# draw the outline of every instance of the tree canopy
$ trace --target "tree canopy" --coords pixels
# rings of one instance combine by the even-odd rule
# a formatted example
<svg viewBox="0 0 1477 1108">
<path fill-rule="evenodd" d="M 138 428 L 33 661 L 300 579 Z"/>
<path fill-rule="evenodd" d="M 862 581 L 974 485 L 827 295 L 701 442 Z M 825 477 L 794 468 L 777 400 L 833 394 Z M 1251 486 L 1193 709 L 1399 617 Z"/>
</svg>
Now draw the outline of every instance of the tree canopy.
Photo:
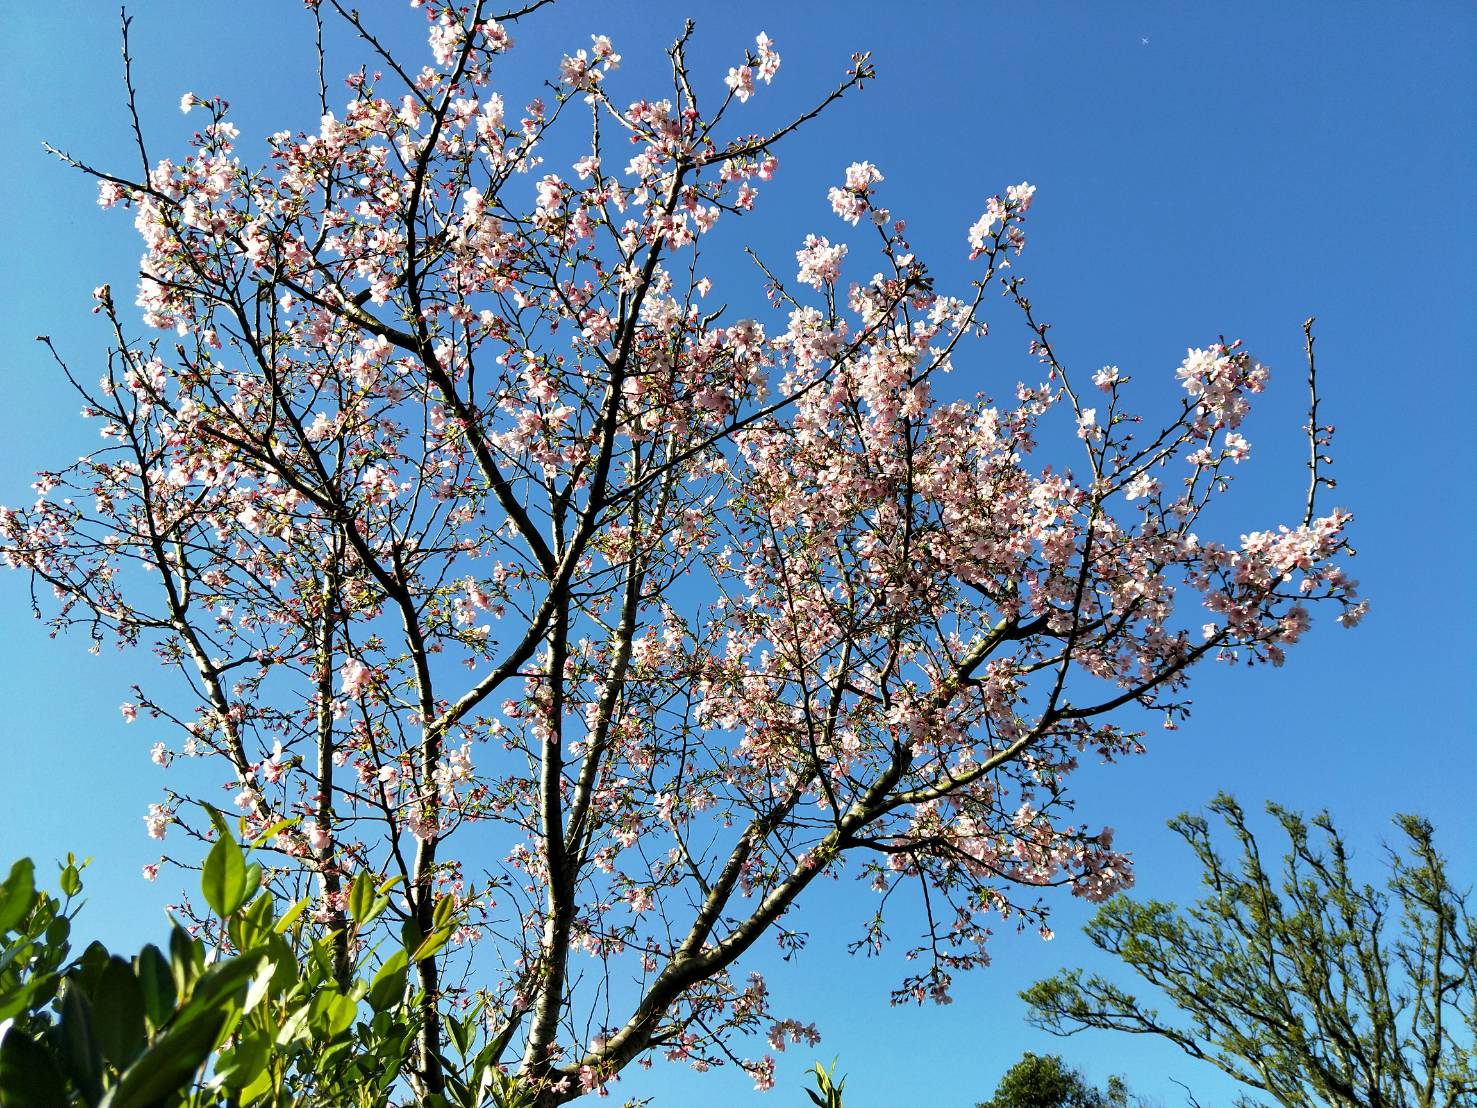
<svg viewBox="0 0 1477 1108">
<path fill-rule="evenodd" d="M 1309 821 L 1272 803 L 1267 806 L 1290 842 L 1279 871 L 1267 864 L 1241 806 L 1223 794 L 1212 803 L 1239 851 L 1229 860 L 1215 846 L 1207 819 L 1183 814 L 1170 825 L 1190 844 L 1203 867 L 1206 894 L 1189 907 L 1119 896 L 1104 904 L 1086 929 L 1093 944 L 1116 957 L 1172 1005 L 1165 1014 L 1104 976 L 1074 970 L 1038 983 L 1024 993 L 1034 1022 L 1060 1035 L 1093 1028 L 1159 1036 L 1288 1108 L 1469 1108 L 1477 1103 L 1477 950 L 1468 903 L 1470 891 L 1453 883 L 1428 822 L 1408 814 L 1394 820 L 1403 841 L 1388 851 L 1389 878 L 1384 891 L 1355 877 L 1344 841 L 1326 812 Z"/>
<path fill-rule="evenodd" d="M 1350 513 L 1323 505 L 1329 432 L 1310 396 L 1308 473 L 1291 476 L 1291 522 L 1238 518 L 1220 504 L 1250 449 L 1243 421 L 1269 374 L 1238 341 L 1207 334 L 1158 376 L 1175 397 L 1153 423 L 1134 414 L 1137 371 L 1072 369 L 1018 269 L 1036 190 L 1025 181 L 1000 188 L 961 237 L 976 276 L 953 294 L 937 287 L 871 161 L 840 163 L 828 194 L 837 223 L 781 259 L 750 256 L 712 228 L 750 220 L 794 134 L 876 76 L 864 53 L 804 112 L 763 124 L 751 112 L 780 67 L 779 45 L 762 32 L 723 74 L 692 71 L 685 28 L 656 87 L 622 88 L 616 44 L 597 33 L 549 67 L 550 84 L 503 88 L 503 57 L 546 0 L 512 10 L 428 0 L 425 50 L 394 50 L 355 9 L 327 0 L 311 16 L 341 22 L 362 55 L 341 104 L 318 82 L 308 130 L 246 144 L 221 98 L 190 91 L 179 104 L 200 126 L 188 149 L 157 158 L 137 121 L 138 165 L 102 168 L 62 155 L 97 181 L 103 207 L 129 209 L 145 250 L 134 294 L 95 291 L 112 350 L 94 370 L 45 339 L 103 437 L 97 452 L 40 472 L 32 504 L 0 511 L 4 560 L 34 578 L 37 615 L 93 639 L 147 648 L 177 679 L 138 685 L 122 712 L 167 730 L 152 750 L 171 783 L 145 817 L 164 866 L 187 865 L 217 833 L 188 800 L 225 789 L 263 851 L 264 879 L 289 903 L 306 894 L 345 988 L 356 962 L 351 890 L 401 882 L 377 926 L 431 934 L 448 912 L 464 922 L 444 945 L 412 959 L 419 1042 L 410 1073 L 422 1093 L 443 1091 L 445 1031 L 474 1002 L 484 1045 L 551 1106 L 600 1088 L 638 1060 L 741 1066 L 766 1089 L 780 1048 L 820 1034 L 800 1013 L 778 1012 L 747 954 L 766 935 L 794 955 L 808 939 L 790 911 L 820 878 L 849 871 L 877 893 L 853 931 L 856 949 L 881 950 L 909 901 L 895 1002 L 948 1001 L 957 974 L 984 964 L 992 925 L 1043 926 L 1053 886 L 1097 902 L 1130 885 L 1133 872 L 1110 827 L 1076 817 L 1068 783 L 1084 757 L 1111 761 L 1143 749 L 1145 721 L 1175 726 L 1188 714 L 1190 673 L 1201 663 L 1279 663 L 1321 606 L 1352 626 L 1365 609 L 1343 564 Z M 998 299 L 1030 356 L 987 378 L 976 353 Z"/>
<path fill-rule="evenodd" d="M 1037 1055 L 1028 1052 L 1003 1076 L 991 1099 L 976 1103 L 976 1108 L 1128 1108 L 1128 1087 L 1120 1077 L 1111 1077 L 1104 1091 L 1092 1086 L 1080 1072 L 1071 1068 L 1057 1055 Z"/>
</svg>

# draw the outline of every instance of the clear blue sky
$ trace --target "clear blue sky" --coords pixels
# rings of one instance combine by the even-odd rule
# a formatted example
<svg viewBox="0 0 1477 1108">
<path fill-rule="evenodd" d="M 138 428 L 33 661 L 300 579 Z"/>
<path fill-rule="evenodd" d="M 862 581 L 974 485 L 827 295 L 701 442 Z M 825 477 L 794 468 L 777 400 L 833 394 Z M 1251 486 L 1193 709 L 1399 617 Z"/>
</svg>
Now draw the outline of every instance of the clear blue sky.
<svg viewBox="0 0 1477 1108">
<path fill-rule="evenodd" d="M 1147 757 L 1078 774 L 1082 818 L 1114 826 L 1137 860 L 1142 895 L 1189 898 L 1195 874 L 1164 820 L 1226 788 L 1252 807 L 1267 799 L 1335 814 L 1373 878 L 1391 812 L 1416 809 L 1432 817 L 1461 880 L 1477 878 L 1471 491 L 1477 159 L 1477 9 L 1467 2 L 1193 4 L 770 2 L 731 5 L 699 0 L 573 0 L 523 27 L 502 87 L 525 90 L 595 31 L 608 32 L 626 58 L 617 88 L 645 95 L 685 14 L 698 18 L 694 70 L 715 82 L 761 29 L 779 42 L 781 76 L 750 105 L 755 121 L 775 120 L 828 85 L 854 50 L 872 49 L 880 78 L 792 143 L 745 236 L 773 256 L 787 255 L 807 230 L 844 237 L 823 196 L 851 160 L 871 159 L 887 175 L 882 202 L 911 219 L 913 244 L 946 290 L 965 281 L 963 234 L 989 194 L 1023 179 L 1039 186 L 1023 268 L 1068 360 L 1082 370 L 1116 362 L 1163 400 L 1185 346 L 1237 335 L 1273 370 L 1272 392 L 1249 427 L 1256 452 L 1224 524 L 1234 533 L 1293 519 L 1302 485 L 1301 319 L 1316 313 L 1328 418 L 1337 424 L 1337 501 L 1356 511 L 1357 574 L 1375 609 L 1356 633 L 1321 622 L 1284 668 L 1201 673 L 1194 719 L 1174 736 L 1153 732 Z M 102 165 L 134 166 L 119 81 L 118 32 L 110 4 L 4 0 L 0 66 L 11 97 L 0 128 L 10 170 L 0 180 L 0 334 L 6 389 L 0 408 L 0 503 L 28 502 L 32 470 L 71 459 L 97 442 L 32 336 L 48 332 L 85 377 L 93 378 L 107 338 L 88 306 L 93 285 L 131 286 L 139 249 L 127 216 L 97 210 L 93 186 L 43 156 L 43 139 Z M 1017 989 L 1065 964 L 1099 965 L 1076 932 L 1085 906 L 1061 900 L 1055 943 L 1001 932 L 993 966 L 960 982 L 951 1008 L 889 1010 L 885 997 L 898 961 L 849 961 L 842 947 L 858 910 L 842 887 L 809 905 L 810 955 L 770 978 L 785 1007 L 826 1033 L 817 1054 L 851 1074 L 849 1108 L 902 1104 L 971 1105 L 1025 1049 L 1059 1051 L 1098 1080 L 1122 1071 L 1137 1090 L 1179 1105 L 1178 1077 L 1207 1105 L 1230 1102 L 1230 1086 L 1170 1050 L 1106 1036 L 1055 1041 L 1024 1026 Z M 88 926 L 122 948 L 157 936 L 170 884 L 144 885 L 138 867 L 155 856 L 140 817 L 160 784 L 146 723 L 125 727 L 116 709 L 134 680 L 156 675 L 146 655 L 87 655 L 82 639 L 53 642 L 29 618 L 26 580 L 0 576 L 0 701 L 6 705 L 0 805 L 0 855 L 94 854 Z M 137 3 L 134 52 L 152 153 L 179 154 L 193 122 L 176 109 L 184 91 L 229 98 L 248 153 L 254 138 L 316 119 L 309 20 L 297 0 L 229 4 L 152 0 Z M 739 1074 L 697 1077 L 661 1063 L 616 1085 L 617 1096 L 656 1095 L 658 1106 L 764 1104 Z M 1024 330 L 1002 312 L 969 373 L 995 390 L 1031 372 Z M 423 50 L 418 17 L 382 0 L 362 5 L 413 58 Z M 805 1054 L 784 1057 L 772 1103 L 797 1104 Z M 341 49 L 329 75 L 349 68 Z"/>
</svg>

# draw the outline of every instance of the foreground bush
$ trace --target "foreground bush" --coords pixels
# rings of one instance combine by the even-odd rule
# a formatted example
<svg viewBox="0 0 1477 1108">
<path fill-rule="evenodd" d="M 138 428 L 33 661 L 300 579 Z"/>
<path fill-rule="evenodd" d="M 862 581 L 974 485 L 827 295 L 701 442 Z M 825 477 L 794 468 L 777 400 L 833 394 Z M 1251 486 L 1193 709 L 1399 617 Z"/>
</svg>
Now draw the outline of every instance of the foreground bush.
<svg viewBox="0 0 1477 1108">
<path fill-rule="evenodd" d="M 283 909 L 264 888 L 261 866 L 250 862 L 220 814 L 212 813 L 218 836 L 201 873 L 201 891 L 212 912 L 211 923 L 195 936 L 175 922 L 163 947 L 150 944 L 128 959 L 94 942 L 75 956 L 70 940 L 86 863 L 69 856 L 59 878 L 60 897 L 38 889 L 31 859 L 15 862 L 0 892 L 0 1105 L 33 1108 L 80 1105 L 121 1108 L 227 1105 L 386 1105 L 403 1082 L 419 1029 L 420 996 L 406 967 L 448 943 L 453 925 L 449 909 L 439 912 L 430 935 L 422 935 L 412 923 L 401 929 L 400 942 L 369 949 L 355 934 L 386 911 L 393 881 L 375 887 L 362 874 L 349 891 L 347 965 L 337 958 L 335 937 L 307 929 L 307 897 Z M 513 1083 L 471 1049 L 476 1010 L 448 1021 L 449 1036 L 460 1057 L 441 1059 L 449 1077 L 446 1093 L 422 1099 L 424 1105 L 491 1105 L 521 1108 Z"/>
</svg>

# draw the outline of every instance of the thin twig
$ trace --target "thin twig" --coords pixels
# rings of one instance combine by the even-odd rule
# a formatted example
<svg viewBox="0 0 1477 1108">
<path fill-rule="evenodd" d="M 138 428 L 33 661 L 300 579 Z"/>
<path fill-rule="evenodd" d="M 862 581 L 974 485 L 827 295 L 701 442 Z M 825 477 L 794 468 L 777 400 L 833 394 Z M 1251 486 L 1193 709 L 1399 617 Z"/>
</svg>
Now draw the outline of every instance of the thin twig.
<svg viewBox="0 0 1477 1108">
<path fill-rule="evenodd" d="M 1310 475 L 1303 526 L 1308 526 L 1314 519 L 1317 489 L 1322 484 L 1333 486 L 1330 480 L 1319 475 L 1319 462 L 1324 460 L 1320 453 L 1320 440 L 1318 422 L 1318 394 L 1317 390 L 1313 327 L 1317 317 L 1310 316 L 1303 324 L 1306 357 L 1308 368 L 1308 384 L 1310 403 L 1307 427 L 1309 446 L 1309 463 Z"/>
<path fill-rule="evenodd" d="M 127 94 L 127 102 L 132 124 L 132 128 L 141 159 L 144 179 L 148 179 L 152 163 L 147 153 L 138 112 L 136 90 L 132 80 L 132 59 L 130 51 L 129 32 L 132 19 L 127 13 L 126 8 L 120 8 L 122 55 L 124 67 L 124 81 Z"/>
</svg>

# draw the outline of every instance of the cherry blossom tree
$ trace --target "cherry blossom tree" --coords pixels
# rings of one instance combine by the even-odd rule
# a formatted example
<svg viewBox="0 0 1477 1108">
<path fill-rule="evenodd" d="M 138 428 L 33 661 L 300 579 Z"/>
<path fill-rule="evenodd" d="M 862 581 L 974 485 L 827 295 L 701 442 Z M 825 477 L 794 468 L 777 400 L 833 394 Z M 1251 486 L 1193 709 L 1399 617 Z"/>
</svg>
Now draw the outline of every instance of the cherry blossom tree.
<svg viewBox="0 0 1477 1108">
<path fill-rule="evenodd" d="M 354 877 L 403 882 L 388 920 L 425 937 L 464 921 L 415 965 L 425 1004 L 414 1083 L 442 1090 L 447 1029 L 477 1040 L 551 1106 L 602 1086 L 633 1062 L 737 1063 L 767 1088 L 775 1063 L 748 1044 L 815 1041 L 816 1029 L 776 1010 L 744 956 L 766 935 L 791 955 L 805 943 L 788 912 L 822 876 L 853 875 L 876 891 L 854 948 L 880 951 L 896 899 L 922 905 L 894 1001 L 945 1001 L 957 973 L 983 964 L 992 921 L 1043 929 L 1052 885 L 1097 902 L 1132 883 L 1111 831 L 1074 822 L 1066 783 L 1084 755 L 1109 761 L 1142 750 L 1145 723 L 1177 725 L 1197 662 L 1278 663 L 1321 603 L 1352 625 L 1365 609 L 1341 567 L 1348 513 L 1319 511 L 1329 431 L 1309 415 L 1310 473 L 1295 525 L 1217 539 L 1202 526 L 1250 448 L 1239 429 L 1268 372 L 1235 342 L 1213 339 L 1185 356 L 1174 417 L 1152 427 L 1131 414 L 1127 372 L 1071 373 L 1015 270 L 1035 189 L 1020 183 L 989 199 L 966 239 L 976 276 L 960 296 L 940 291 L 883 199 L 880 167 L 858 161 L 829 193 L 840 226 L 804 237 L 790 264 L 706 248 L 715 223 L 748 220 L 791 135 L 874 76 L 865 54 L 814 107 L 776 129 L 754 132 L 744 113 L 781 67 L 775 42 L 762 33 L 725 75 L 689 71 L 690 24 L 670 50 L 671 87 L 635 100 L 612 93 L 621 57 L 604 34 L 563 58 L 542 97 L 518 106 L 496 91 L 501 58 L 542 0 L 515 11 L 422 0 L 430 58 L 402 61 L 354 11 L 327 0 L 315 20 L 342 19 L 367 55 L 342 107 L 323 94 L 320 128 L 245 145 L 222 100 L 187 94 L 180 107 L 203 120 L 188 153 L 152 160 L 134 112 L 138 171 L 106 170 L 60 155 L 98 180 L 100 205 L 130 210 L 145 248 L 136 289 L 142 328 L 108 284 L 95 291 L 113 346 L 100 380 L 56 356 L 106 440 L 98 452 L 39 476 L 33 505 L 0 512 L 5 560 L 32 576 L 49 626 L 150 649 L 177 678 L 161 691 L 137 687 L 123 713 L 174 733 L 152 751 L 175 784 L 147 810 L 147 833 L 186 846 L 159 863 L 192 865 L 212 823 L 193 801 L 228 787 L 247 835 L 264 838 L 280 891 L 307 895 L 345 975 L 365 934 L 345 912 Z M 986 334 L 985 303 L 996 296 L 1024 320 L 1022 374 L 963 400 L 934 395 Z M 768 296 L 759 319 L 728 310 L 747 288 Z M 875 275 L 843 270 L 865 248 Z"/>
</svg>

